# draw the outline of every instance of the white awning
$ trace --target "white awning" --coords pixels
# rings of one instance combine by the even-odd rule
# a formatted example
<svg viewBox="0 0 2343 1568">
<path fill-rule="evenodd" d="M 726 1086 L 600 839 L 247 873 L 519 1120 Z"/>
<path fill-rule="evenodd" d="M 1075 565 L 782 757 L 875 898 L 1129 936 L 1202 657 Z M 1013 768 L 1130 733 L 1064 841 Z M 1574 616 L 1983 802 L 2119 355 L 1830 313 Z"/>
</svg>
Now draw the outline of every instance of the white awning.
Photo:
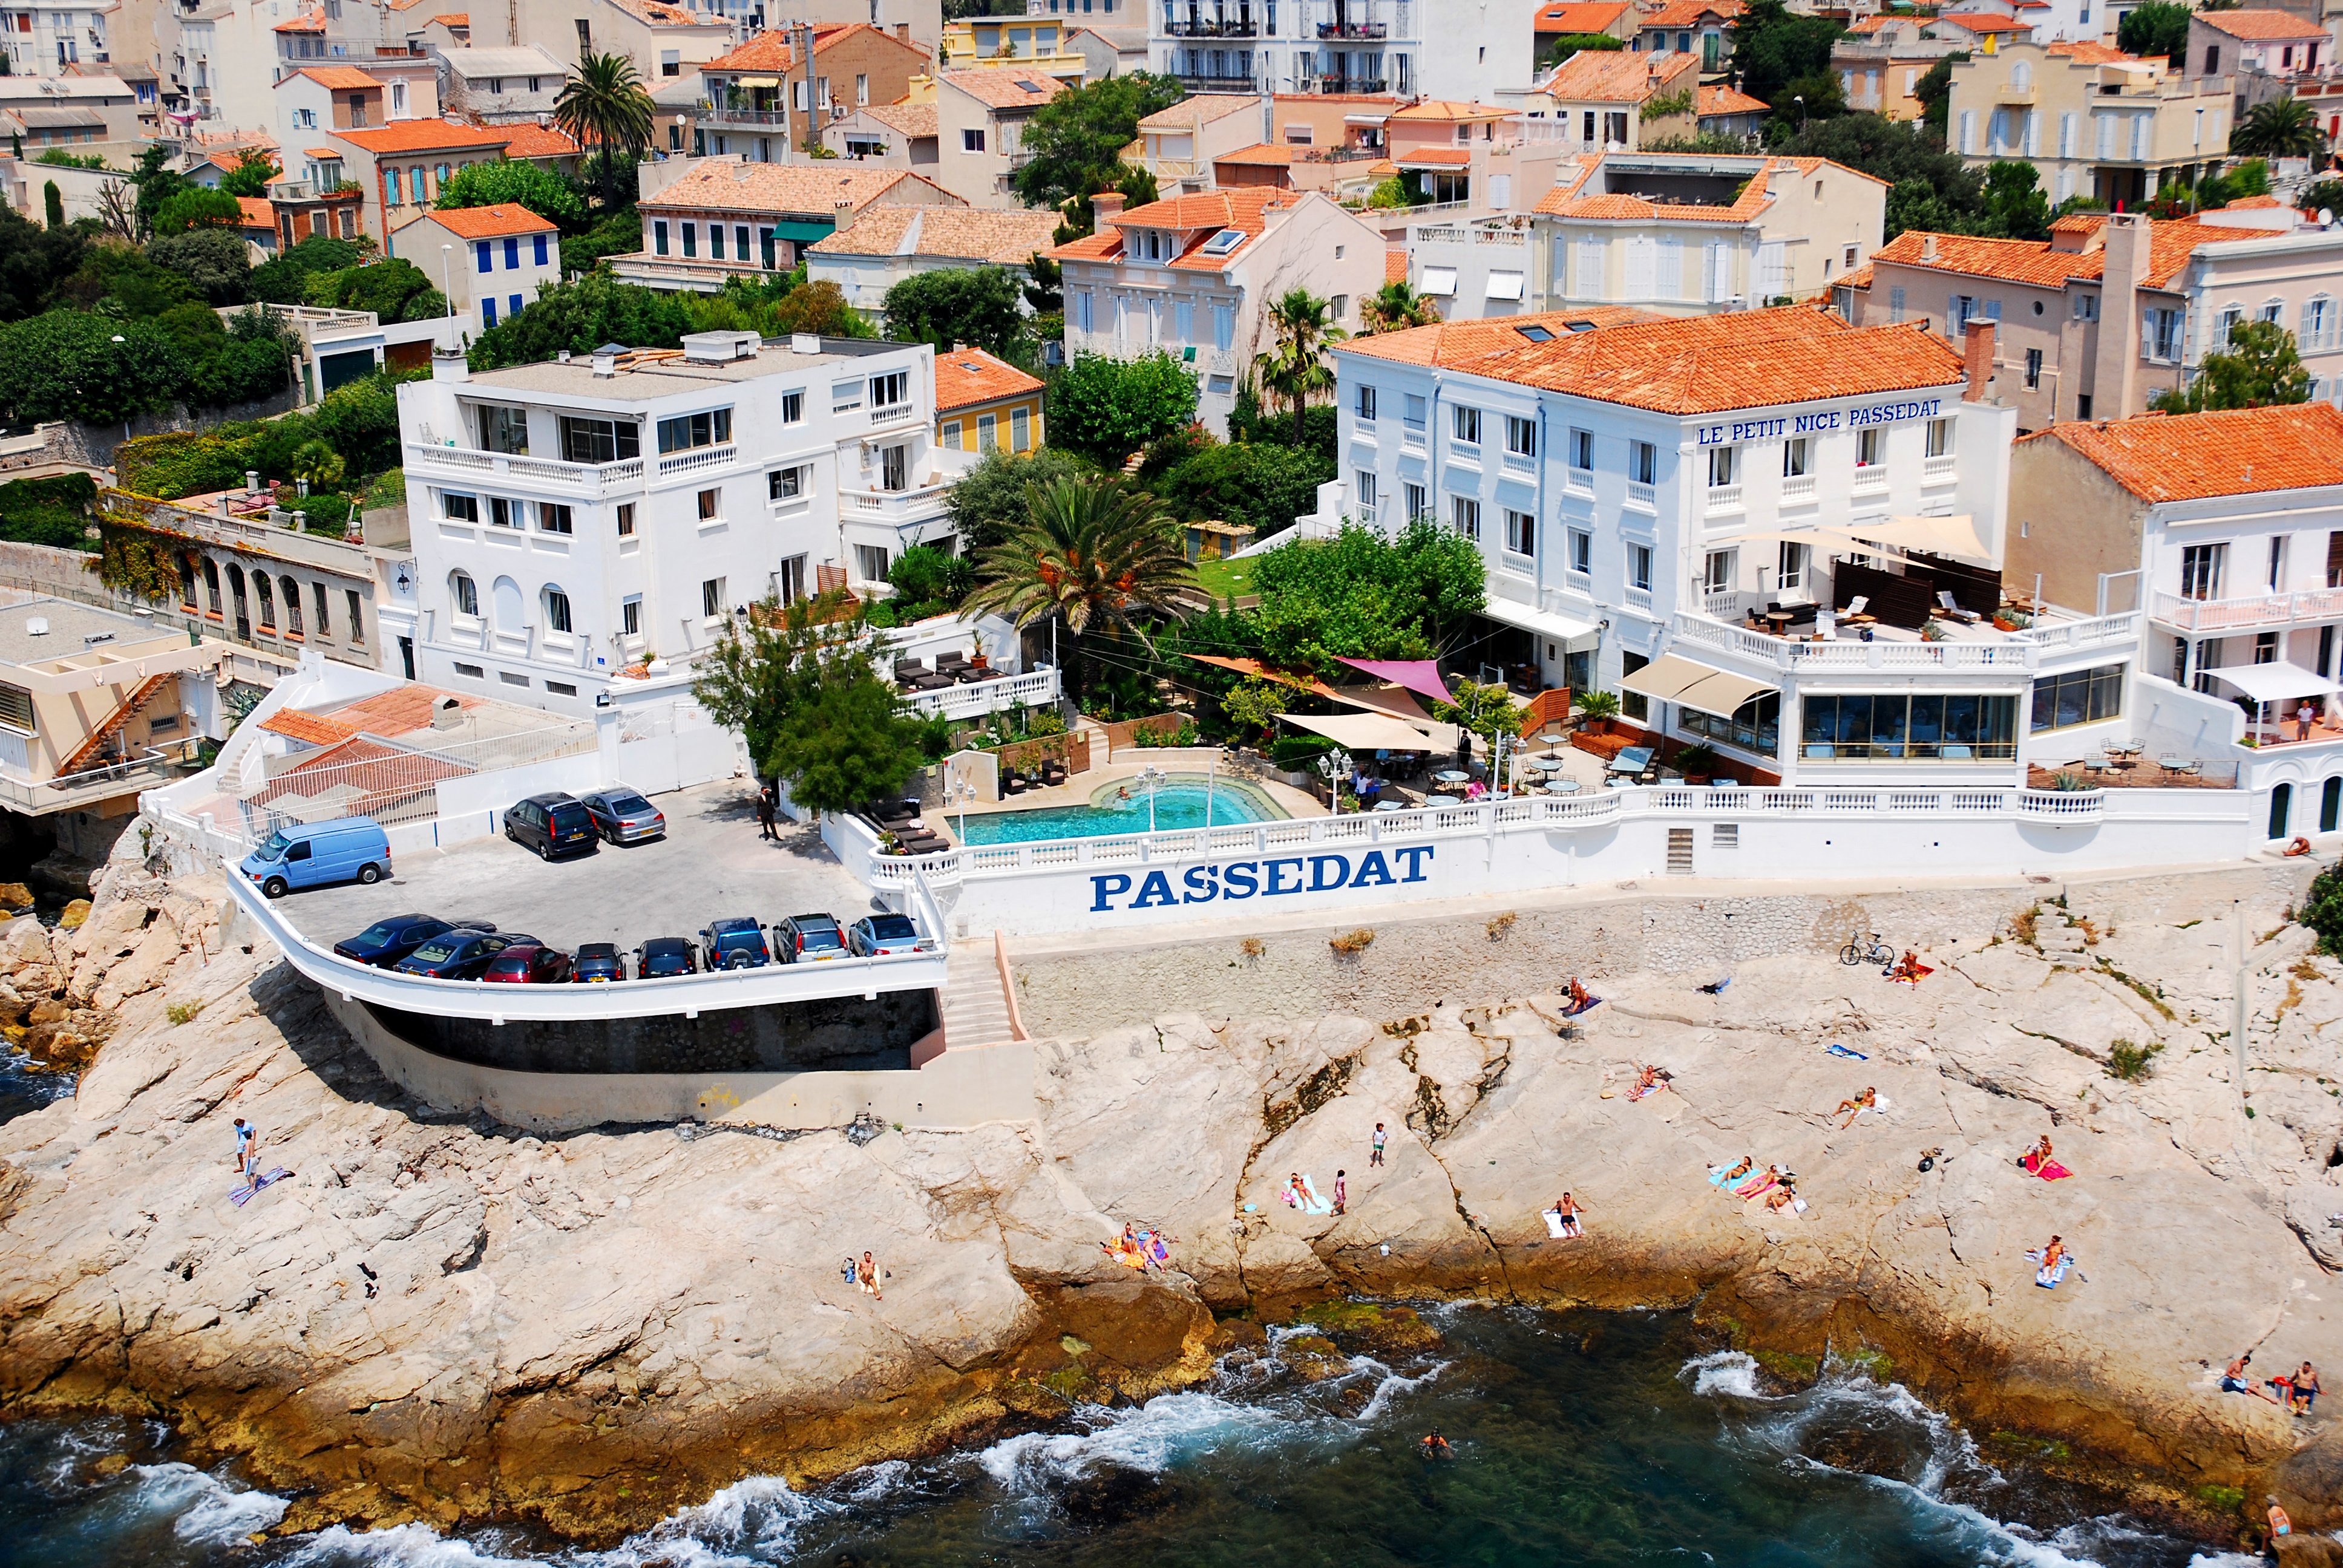
<svg viewBox="0 0 2343 1568">
<path fill-rule="evenodd" d="M 1540 609 L 1498 598 L 1490 598 L 1477 613 L 1484 618 L 1565 643 L 1579 638 L 1592 635 L 1598 629 L 1594 622 Z"/>
<path fill-rule="evenodd" d="M 1621 681 L 1624 688 L 1639 694 L 1728 717 L 1758 695 L 1779 690 L 1778 687 L 1671 653 L 1664 655 Z"/>
<path fill-rule="evenodd" d="M 1380 749 L 1418 751 L 1436 749 L 1436 741 L 1423 731 L 1397 719 L 1382 714 L 1363 712 L 1352 714 L 1311 716 L 1278 714 L 1279 720 L 1331 739 L 1353 752 L 1371 752 Z"/>
<path fill-rule="evenodd" d="M 1860 535 L 1906 551 L 1920 551 L 1993 565 L 1996 560 L 1986 540 L 1981 535 L 1973 515 L 1945 516 L 1895 516 L 1881 524 L 1863 524 Z"/>
<path fill-rule="evenodd" d="M 1456 293 L 1457 269 L 1452 266 L 1426 266 L 1423 272 L 1423 280 L 1419 293 L 1428 297 L 1449 297 Z"/>
<path fill-rule="evenodd" d="M 1414 694 L 1405 689 L 1389 683 L 1371 686 L 1327 689 L 1335 699 L 1347 705 L 1398 719 L 1420 729 L 1428 729 L 1435 723 L 1423 708 Z"/>
<path fill-rule="evenodd" d="M 2343 690 L 2343 684 L 2291 663 L 2281 661 L 2209 669 L 2204 672 L 2225 682 L 2257 702 L 2281 701 L 2288 699 L 2328 695 Z"/>
<path fill-rule="evenodd" d="M 1524 276 L 1521 271 L 1492 271 L 1487 277 L 1484 293 L 1487 299 L 1519 301 L 1523 297 Z"/>
</svg>

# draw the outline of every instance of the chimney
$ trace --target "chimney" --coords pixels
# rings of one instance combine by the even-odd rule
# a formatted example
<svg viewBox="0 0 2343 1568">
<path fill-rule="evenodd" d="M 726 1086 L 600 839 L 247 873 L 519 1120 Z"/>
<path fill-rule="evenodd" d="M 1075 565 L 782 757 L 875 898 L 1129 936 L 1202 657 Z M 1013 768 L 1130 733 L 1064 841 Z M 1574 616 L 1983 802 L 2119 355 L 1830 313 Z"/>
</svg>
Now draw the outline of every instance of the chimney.
<svg viewBox="0 0 2343 1568">
<path fill-rule="evenodd" d="M 440 347 L 434 350 L 432 359 L 433 381 L 437 382 L 463 382 L 468 380 L 468 367 L 467 357 L 462 350 Z"/>
<path fill-rule="evenodd" d="M 855 204 L 850 199 L 841 198 L 833 203 L 834 231 L 842 233 L 852 226 L 856 214 Z"/>
<path fill-rule="evenodd" d="M 907 22 L 900 22 L 895 25 L 895 34 L 898 40 L 906 44 L 910 43 L 910 25 Z"/>
<path fill-rule="evenodd" d="M 1965 325 L 1964 356 L 1966 387 L 1963 400 L 1973 402 L 1985 401 L 1994 373 L 1993 353 L 1997 324 L 1991 319 L 1973 318 Z"/>
<path fill-rule="evenodd" d="M 1920 258 L 1923 263 L 1933 264 L 1938 260 L 1938 242 L 1936 234 L 1931 232 L 1924 235 Z"/>
<path fill-rule="evenodd" d="M 1122 214 L 1127 200 L 1122 193 L 1112 191 L 1103 191 L 1091 197 L 1094 226 L 1101 231 Z"/>
<path fill-rule="evenodd" d="M 2139 381 L 2140 333 L 2145 326 L 2137 297 L 2141 286 L 2150 273 L 2153 228 L 2144 215 L 2121 213 L 2111 216 L 2104 226 L 2100 317 L 2091 386 L 2077 389 L 2091 394 L 2095 418 L 2124 418 L 2139 412 L 2145 396 Z"/>
<path fill-rule="evenodd" d="M 598 378 L 610 378 L 616 377 L 618 357 L 627 351 L 625 347 L 612 343 L 607 343 L 594 349 L 591 356 L 591 374 Z"/>
</svg>

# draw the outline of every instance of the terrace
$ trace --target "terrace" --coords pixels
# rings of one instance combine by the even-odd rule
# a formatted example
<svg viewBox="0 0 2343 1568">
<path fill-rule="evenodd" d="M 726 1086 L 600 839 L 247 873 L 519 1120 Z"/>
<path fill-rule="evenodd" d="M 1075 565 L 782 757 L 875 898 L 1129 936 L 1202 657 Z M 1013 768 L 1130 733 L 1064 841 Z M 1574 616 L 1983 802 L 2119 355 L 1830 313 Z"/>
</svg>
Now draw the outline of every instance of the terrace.
<svg viewBox="0 0 2343 1568">
<path fill-rule="evenodd" d="M 1780 671 L 1833 669 L 2033 669 L 2046 650 L 2128 644 L 2136 638 L 2137 615 L 2087 616 L 2053 605 L 2018 611 L 2027 623 L 1933 619 L 1919 629 L 1881 622 L 1858 610 L 1849 617 L 1809 603 L 1761 609 L 1746 607 L 1753 595 L 1705 595 L 1709 613 L 1677 613 L 1674 634 L 1684 641 L 1750 658 Z"/>
</svg>

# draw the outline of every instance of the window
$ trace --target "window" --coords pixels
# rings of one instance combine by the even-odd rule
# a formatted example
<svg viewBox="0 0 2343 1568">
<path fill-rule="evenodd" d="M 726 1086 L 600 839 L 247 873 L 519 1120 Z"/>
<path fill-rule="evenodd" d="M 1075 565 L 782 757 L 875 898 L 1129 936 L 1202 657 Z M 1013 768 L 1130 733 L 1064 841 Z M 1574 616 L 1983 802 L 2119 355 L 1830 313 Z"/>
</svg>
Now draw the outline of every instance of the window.
<svg viewBox="0 0 2343 1568">
<path fill-rule="evenodd" d="M 1362 385 L 1357 388 L 1354 416 L 1358 423 L 1373 425 L 1377 420 L 1377 388 L 1369 385 Z"/>
<path fill-rule="evenodd" d="M 1217 304 L 1213 307 L 1214 317 L 1214 346 L 1217 350 L 1225 351 L 1230 349 L 1233 341 L 1235 310 L 1232 305 Z M 1086 330 L 1090 321 L 1085 314 L 1083 325 Z M 1087 302 L 1088 296 L 1082 297 Z"/>
<path fill-rule="evenodd" d="M 1534 458 L 1537 452 L 1537 428 L 1535 423 L 1530 419 L 1509 416 L 1506 418 L 1506 451 L 1512 455 Z"/>
<path fill-rule="evenodd" d="M 572 508 L 568 504 L 538 503 L 539 528 L 543 532 L 569 535 L 574 532 Z"/>
<path fill-rule="evenodd" d="M 631 638 L 641 634 L 642 601 L 641 596 L 634 595 L 623 598 L 621 606 L 621 634 Z"/>
<path fill-rule="evenodd" d="M 1452 496 L 1452 524 L 1457 533 L 1469 539 L 1478 540 L 1480 537 L 1480 504 L 1477 499 L 1461 496 Z"/>
<path fill-rule="evenodd" d="M 1453 409 L 1453 434 L 1454 441 L 1460 445 L 1478 446 L 1481 438 L 1481 411 L 1474 407 L 1458 407 Z"/>
<path fill-rule="evenodd" d="M 2185 312 L 2177 307 L 2147 310 L 2143 337 L 2143 354 L 2149 360 L 2165 363 L 2176 363 L 2179 358 Z"/>
<path fill-rule="evenodd" d="M 639 427 L 634 422 L 560 416 L 558 422 L 564 460 L 583 465 L 598 465 L 639 457 Z"/>
<path fill-rule="evenodd" d="M 1777 558 L 1776 592 L 1804 591 L 1810 546 L 1785 541 L 1780 544 Z"/>
<path fill-rule="evenodd" d="M 1567 530 L 1568 569 L 1574 573 L 1583 575 L 1591 572 L 1591 556 L 1592 534 L 1588 530 L 1574 528 Z"/>
<path fill-rule="evenodd" d="M 726 228 L 722 223 L 710 223 L 709 227 L 709 253 L 711 259 L 723 260 L 726 255 Z"/>
<path fill-rule="evenodd" d="M 484 325 L 489 327 L 496 326 L 498 321 L 497 304 L 493 297 L 485 297 L 480 301 Z"/>
<path fill-rule="evenodd" d="M 472 495 L 451 492 L 442 492 L 443 517 L 448 520 L 477 524 L 479 519 L 478 498 Z"/>
<path fill-rule="evenodd" d="M 886 580 L 892 563 L 890 552 L 883 546 L 858 545 L 854 547 L 858 571 L 864 581 L 878 582 Z"/>
<path fill-rule="evenodd" d="M 721 503 L 722 492 L 720 488 L 712 487 L 699 490 L 697 494 L 697 508 L 699 519 L 704 523 L 721 520 Z"/>
<path fill-rule="evenodd" d="M 1639 543 L 1630 543 L 1627 548 L 1627 583 L 1629 588 L 1649 592 L 1652 587 L 1654 549 L 1651 545 Z"/>
<path fill-rule="evenodd" d="M 907 370 L 870 377 L 870 401 L 874 411 L 881 411 L 908 404 L 910 400 L 909 374 Z"/>
<path fill-rule="evenodd" d="M 617 534 L 622 538 L 634 536 L 636 527 L 636 502 L 619 503 L 617 508 Z"/>
<path fill-rule="evenodd" d="M 1679 729 L 1765 756 L 1778 756 L 1779 740 L 1780 693 L 1769 692 L 1751 699 L 1729 717 L 1679 705 L 1676 717 Z"/>
<path fill-rule="evenodd" d="M 384 171 L 384 184 L 387 204 L 392 206 L 404 205 L 403 201 L 400 171 L 395 168 L 388 168 Z"/>
<path fill-rule="evenodd" d="M 547 587 L 543 593 L 543 606 L 547 630 L 553 633 L 568 634 L 572 632 L 570 602 L 567 594 L 558 588 Z"/>
<path fill-rule="evenodd" d="M 1403 482 L 1403 495 L 1405 520 L 1412 522 L 1428 514 L 1428 499 L 1425 487 L 1420 484 Z"/>
<path fill-rule="evenodd" d="M 980 127 L 964 127 L 961 133 L 962 149 L 964 153 L 981 154 L 986 150 L 985 131 Z"/>
<path fill-rule="evenodd" d="M 2226 542 L 2185 547 L 2182 553 L 2181 597 L 2201 600 L 2221 598 L 2221 585 L 2226 561 Z"/>
<path fill-rule="evenodd" d="M 1408 431 L 1422 433 L 1425 427 L 1427 405 L 1425 397 L 1420 395 L 1404 394 L 1403 409 L 1403 425 Z"/>
<path fill-rule="evenodd" d="M 1796 437 L 1785 441 L 1783 453 L 1782 474 L 1786 478 L 1804 477 L 1808 473 L 1810 441 L 1808 437 Z"/>
<path fill-rule="evenodd" d="M 703 617 L 712 618 L 725 614 L 727 599 L 725 578 L 703 579 L 701 586 Z"/>
<path fill-rule="evenodd" d="M 1656 447 L 1652 443 L 1636 441 L 1631 443 L 1629 471 L 1629 478 L 1632 483 L 1648 486 L 1655 483 L 1656 467 Z"/>
<path fill-rule="evenodd" d="M 732 410 L 728 407 L 659 421 L 658 428 L 659 451 L 663 454 L 729 443 L 732 437 Z"/>
<path fill-rule="evenodd" d="M 947 450 L 963 450 L 963 426 L 961 421 L 956 419 L 943 423 L 940 432 L 940 445 Z"/>
<path fill-rule="evenodd" d="M 469 618 L 478 618 L 479 614 L 478 598 L 476 582 L 467 574 L 459 571 L 453 574 L 450 580 L 451 596 L 456 614 Z"/>
<path fill-rule="evenodd" d="M 1902 285 L 1891 286 L 1889 292 L 1889 320 L 1891 324 L 1900 324 L 1906 319 L 1906 290 Z"/>
<path fill-rule="evenodd" d="M 768 477 L 769 500 L 778 501 L 795 499 L 807 493 L 806 477 L 809 470 L 802 467 L 791 467 L 769 471 Z"/>
<path fill-rule="evenodd" d="M 867 74 L 857 74 L 855 80 L 855 103 L 859 106 L 867 106 L 870 102 L 869 77 Z"/>
<path fill-rule="evenodd" d="M 1736 448 L 1732 447 L 1713 447 L 1708 454 L 1708 484 L 1711 488 L 1727 487 L 1735 483 Z"/>
<path fill-rule="evenodd" d="M 454 666 L 455 673 L 459 676 L 476 679 L 485 679 L 485 669 L 480 665 L 460 662 L 457 662 Z"/>
<path fill-rule="evenodd" d="M 2287 535 L 2274 535 L 2268 540 L 2268 554 L 2267 589 L 2272 593 L 2279 592 L 2284 578 L 2287 550 Z"/>
<path fill-rule="evenodd" d="M 522 527 L 521 503 L 504 498 L 490 498 L 489 525 L 494 528 L 518 529 Z"/>
<path fill-rule="evenodd" d="M 1928 457 L 1939 457 L 1949 454 L 1951 444 L 1951 422 L 1949 418 L 1936 418 L 1926 422 L 1925 455 Z"/>
<path fill-rule="evenodd" d="M 475 242 L 476 270 L 481 274 L 490 273 L 493 268 L 493 248 L 490 241 L 481 240 Z"/>
<path fill-rule="evenodd" d="M 799 555 L 784 559 L 773 575 L 776 597 L 785 605 L 798 602 L 807 598 L 806 584 L 807 557 Z"/>
<path fill-rule="evenodd" d="M 907 446 L 896 444 L 880 449 L 880 484 L 881 490 L 899 493 L 908 488 Z"/>
<path fill-rule="evenodd" d="M 1856 467 L 1860 468 L 1877 467 L 1881 460 L 1881 429 L 1875 427 L 1857 430 Z"/>
<path fill-rule="evenodd" d="M 507 270 L 518 270 L 520 265 L 519 251 L 519 241 L 518 236 L 507 236 L 504 243 L 504 263 Z"/>
<path fill-rule="evenodd" d="M 1593 468 L 1594 438 L 1592 431 L 1573 428 L 1569 433 L 1569 465 L 1574 479 L 1580 475 L 1590 475 Z"/>
<path fill-rule="evenodd" d="M 1649 718 L 1649 699 L 1639 693 L 1625 689 L 1619 692 L 1621 716 L 1638 721 L 1646 721 Z M 1632 651 L 1623 651 L 1621 675 L 1623 682 L 1647 666 L 1650 662 L 1647 656 Z"/>
<path fill-rule="evenodd" d="M 653 222 L 653 248 L 656 255 L 663 256 L 669 255 L 669 227 L 667 220 L 659 219 Z"/>
<path fill-rule="evenodd" d="M 1728 548 L 1705 551 L 1704 558 L 1703 588 L 1705 593 L 1715 594 L 1732 591 L 1737 576 L 1737 549 Z"/>
<path fill-rule="evenodd" d="M 679 50 L 668 50 L 661 53 L 659 69 L 662 77 L 679 77 L 680 72 Z"/>
<path fill-rule="evenodd" d="M 698 256 L 698 226 L 695 222 L 687 221 L 680 224 L 681 252 L 683 256 L 689 258 Z"/>
<path fill-rule="evenodd" d="M 1504 515 L 1506 548 L 1522 557 L 1534 557 L 1535 553 L 1535 518 L 1531 514 L 1507 508 Z"/>
<path fill-rule="evenodd" d="M 1808 692 L 1802 697 L 1802 755 L 1811 759 L 1899 759 L 1968 761 L 2015 758 L 2016 699 L 2015 695 L 1957 694 L 1924 696 L 1889 695 L 1826 695 Z"/>
<path fill-rule="evenodd" d="M 1023 453 L 1031 448 L 1031 411 L 1021 407 L 1011 411 L 1011 452 Z"/>
<path fill-rule="evenodd" d="M 2039 389 L 2043 361 L 2043 351 L 2038 348 L 2029 348 L 2026 350 L 2025 366 L 2025 385 L 2027 390 Z"/>
<path fill-rule="evenodd" d="M 327 590 L 323 583 L 314 583 L 312 595 L 315 612 L 316 630 L 318 637 L 331 637 L 331 632 L 328 615 Z"/>
</svg>

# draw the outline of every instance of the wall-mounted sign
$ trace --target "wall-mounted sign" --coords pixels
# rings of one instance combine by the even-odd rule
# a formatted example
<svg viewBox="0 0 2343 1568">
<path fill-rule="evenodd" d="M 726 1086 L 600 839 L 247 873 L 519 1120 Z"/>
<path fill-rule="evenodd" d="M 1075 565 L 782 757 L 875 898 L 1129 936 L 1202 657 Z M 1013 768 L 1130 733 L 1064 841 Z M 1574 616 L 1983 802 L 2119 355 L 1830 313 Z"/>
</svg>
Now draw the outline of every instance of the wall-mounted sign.
<svg viewBox="0 0 2343 1568">
<path fill-rule="evenodd" d="M 1094 873 L 1090 876 L 1092 913 L 1133 910 L 1353 889 L 1365 889 L 1429 881 L 1424 867 L 1434 858 L 1434 845 L 1349 852 L 1322 852 L 1289 857 L 1202 864 L 1185 868 Z"/>
</svg>

